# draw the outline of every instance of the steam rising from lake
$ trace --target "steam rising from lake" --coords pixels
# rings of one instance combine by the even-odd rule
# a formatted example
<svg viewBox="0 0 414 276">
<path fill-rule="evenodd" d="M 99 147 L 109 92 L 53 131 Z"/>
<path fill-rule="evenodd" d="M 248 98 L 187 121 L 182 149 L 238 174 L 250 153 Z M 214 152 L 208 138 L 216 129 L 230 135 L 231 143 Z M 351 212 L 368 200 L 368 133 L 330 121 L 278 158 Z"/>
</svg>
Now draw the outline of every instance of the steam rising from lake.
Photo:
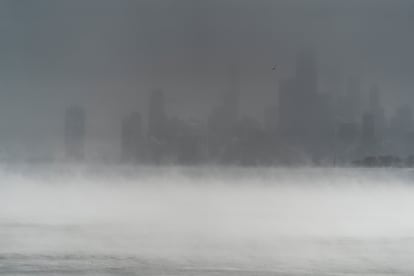
<svg viewBox="0 0 414 276">
<path fill-rule="evenodd" d="M 38 262 L 44 262 L 64 270 L 68 261 L 84 268 L 81 272 L 86 274 L 92 266 L 97 272 L 99 267 L 130 267 L 131 271 L 143 271 L 142 259 L 148 262 L 146 267 L 156 275 L 161 263 L 165 274 L 170 275 L 172 270 L 181 275 L 213 275 L 210 269 L 214 267 L 216 275 L 230 275 L 230 271 L 253 271 L 257 273 L 284 273 L 288 275 L 320 275 L 347 272 L 351 275 L 383 273 L 398 274 L 414 272 L 410 260 L 414 252 L 414 187 L 413 183 L 414 171 L 406 170 L 322 169 L 188 168 L 116 168 L 112 167 L 78 168 L 45 167 L 41 168 L 2 170 L 0 192 L 0 256 L 8 265 L 5 269 L 0 263 L 0 272 L 7 270 L 12 273 L 23 255 L 35 273 Z"/>
</svg>

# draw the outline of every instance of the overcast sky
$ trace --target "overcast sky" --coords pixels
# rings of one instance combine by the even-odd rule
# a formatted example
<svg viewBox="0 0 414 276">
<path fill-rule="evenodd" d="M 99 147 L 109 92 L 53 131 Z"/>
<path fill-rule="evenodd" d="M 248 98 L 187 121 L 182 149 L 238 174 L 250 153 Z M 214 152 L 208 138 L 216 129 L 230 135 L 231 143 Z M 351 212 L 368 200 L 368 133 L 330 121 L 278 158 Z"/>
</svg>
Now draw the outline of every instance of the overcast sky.
<svg viewBox="0 0 414 276">
<path fill-rule="evenodd" d="M 71 104 L 82 104 L 88 111 L 89 138 L 101 142 L 103 147 L 117 145 L 121 118 L 130 111 L 147 112 L 147 95 L 153 88 L 162 88 L 167 96 L 168 112 L 173 116 L 202 119 L 219 100 L 220 94 L 229 87 L 229 68 L 235 64 L 239 66 L 242 91 L 242 113 L 260 118 L 264 108 L 274 96 L 276 84 L 275 73 L 270 69 L 274 63 L 279 65 L 279 78 L 290 76 L 293 69 L 295 53 L 303 47 L 314 47 L 318 54 L 322 92 L 329 92 L 331 80 L 353 74 L 361 76 L 365 88 L 376 82 L 382 89 L 387 107 L 391 107 L 401 101 L 413 100 L 414 38 L 411 31 L 414 24 L 414 2 L 409 0 L 323 0 L 149 0 L 143 1 L 113 0 L 0 0 L 0 144 L 2 148 L 20 147 L 24 150 L 37 148 L 58 147 L 62 133 L 64 108 Z"/>
</svg>

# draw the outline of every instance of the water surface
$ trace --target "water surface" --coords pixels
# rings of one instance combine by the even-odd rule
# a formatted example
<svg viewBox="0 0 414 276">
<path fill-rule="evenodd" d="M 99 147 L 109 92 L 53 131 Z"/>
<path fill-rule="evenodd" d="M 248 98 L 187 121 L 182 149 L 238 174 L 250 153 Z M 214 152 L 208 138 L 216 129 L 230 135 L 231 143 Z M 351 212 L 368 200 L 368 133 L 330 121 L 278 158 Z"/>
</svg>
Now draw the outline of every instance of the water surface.
<svg viewBox="0 0 414 276">
<path fill-rule="evenodd" d="M 7 275 L 235 275 L 414 275 L 414 221 L 412 217 L 414 206 L 413 172 L 409 170 L 321 169 L 184 168 L 71 167 L 48 166 L 33 168 L 2 168 L 2 182 L 0 188 L 0 274 Z"/>
</svg>

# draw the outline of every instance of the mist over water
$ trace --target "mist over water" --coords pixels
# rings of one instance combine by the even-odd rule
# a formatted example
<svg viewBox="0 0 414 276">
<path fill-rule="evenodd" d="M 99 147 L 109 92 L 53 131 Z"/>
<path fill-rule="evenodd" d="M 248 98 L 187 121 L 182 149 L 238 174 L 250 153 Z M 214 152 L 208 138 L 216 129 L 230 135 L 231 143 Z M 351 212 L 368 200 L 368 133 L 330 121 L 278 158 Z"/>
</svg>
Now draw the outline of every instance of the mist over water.
<svg viewBox="0 0 414 276">
<path fill-rule="evenodd" d="M 0 275 L 184 275 L 278 275 L 342 275 L 414 275 L 414 116 L 413 95 L 414 1 L 400 0 L 301 0 L 210 0 L 206 1 L 184 0 L 89 0 L 81 1 L 47 0 L 28 1 L 0 0 L 1 35 L 0 56 Z"/>
<path fill-rule="evenodd" d="M 23 273 L 22 269 L 41 274 L 43 262 L 60 273 L 70 273 L 76 268 L 79 274 L 107 273 L 111 275 L 122 273 L 137 273 L 147 271 L 147 275 L 159 275 L 163 271 L 167 275 L 230 275 L 234 272 L 279 275 L 325 275 L 321 273 L 332 275 L 360 275 L 380 275 L 386 272 L 393 274 L 414 272 L 409 260 L 414 253 L 414 222 L 411 218 L 414 207 L 413 179 L 414 170 L 325 169 L 203 168 L 170 167 L 166 168 L 143 167 L 139 169 L 124 167 L 83 167 L 69 168 L 49 167 L 2 169 L 0 192 L 0 272 Z M 30 265 L 22 268 L 22 262 Z"/>
</svg>

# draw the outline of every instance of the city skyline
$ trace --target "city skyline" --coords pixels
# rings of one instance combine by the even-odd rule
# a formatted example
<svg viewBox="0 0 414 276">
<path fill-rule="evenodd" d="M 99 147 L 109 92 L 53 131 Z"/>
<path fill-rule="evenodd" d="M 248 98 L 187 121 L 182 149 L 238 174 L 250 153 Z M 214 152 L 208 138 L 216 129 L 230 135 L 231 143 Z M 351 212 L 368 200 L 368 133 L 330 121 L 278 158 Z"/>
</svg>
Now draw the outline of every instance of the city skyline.
<svg viewBox="0 0 414 276">
<path fill-rule="evenodd" d="M 191 276 L 348 275 L 414 275 L 413 253 L 414 167 L 414 0 L 0 0 L 0 275 L 176 275 Z"/>
<path fill-rule="evenodd" d="M 293 165 L 297 164 L 330 165 L 350 165 L 358 159 L 379 156 L 386 159 L 411 157 L 414 147 L 414 124 L 411 107 L 402 104 L 394 113 L 387 116 L 383 101 L 383 93 L 377 84 L 372 84 L 366 92 L 361 87 L 361 78 L 357 76 L 348 77 L 342 92 L 321 93 L 320 88 L 317 55 L 313 49 L 305 48 L 297 54 L 294 74 L 284 79 L 278 79 L 278 89 L 274 91 L 276 100 L 263 107 L 263 111 L 275 110 L 269 114 L 265 112 L 262 120 L 244 115 L 240 107 L 240 74 L 235 66 L 229 70 L 229 86 L 217 105 L 212 107 L 209 116 L 198 122 L 183 120 L 168 112 L 164 91 L 160 89 L 150 91 L 147 99 L 149 108 L 146 117 L 139 110 L 126 115 L 121 124 L 120 157 L 112 156 L 109 160 L 133 164 L 217 164 L 240 165 Z M 69 124 L 74 130 L 65 133 L 66 156 L 69 160 L 82 161 L 85 136 L 84 110 L 79 107 L 68 109 Z M 147 123 L 143 125 L 142 118 L 147 118 Z"/>
<path fill-rule="evenodd" d="M 1 49 L 0 90 L 3 99 L 0 103 L 0 151 L 3 159 L 54 155 L 63 148 L 61 114 L 69 105 L 83 106 L 88 115 L 86 149 L 93 160 L 118 155 L 121 138 L 121 122 L 129 113 L 140 112 L 144 127 L 147 121 L 148 107 L 147 95 L 153 90 L 162 89 L 165 95 L 166 112 L 172 116 L 184 120 L 204 121 L 210 116 L 211 110 L 219 106 L 225 92 L 231 88 L 231 71 L 235 66 L 239 75 L 239 114 L 272 126 L 271 118 L 277 115 L 276 108 L 267 103 L 274 103 L 279 83 L 294 76 L 296 55 L 305 47 L 313 48 L 317 54 L 319 92 L 325 94 L 346 93 L 349 78 L 354 78 L 364 95 L 346 97 L 337 101 L 353 108 L 367 103 L 366 93 L 374 84 L 381 88 L 383 107 L 389 117 L 403 105 L 410 105 L 413 100 L 412 66 L 413 62 L 411 52 L 414 42 L 411 38 L 412 4 L 406 1 L 342 1 L 275 1 L 261 0 L 253 4 L 249 1 L 187 1 L 125 1 L 119 2 L 90 0 L 79 2 L 41 0 L 36 5 L 5 0 L 0 3 L 3 13 L 3 45 Z M 363 111 L 348 112 L 338 104 L 342 116 L 359 113 Z"/>
</svg>

